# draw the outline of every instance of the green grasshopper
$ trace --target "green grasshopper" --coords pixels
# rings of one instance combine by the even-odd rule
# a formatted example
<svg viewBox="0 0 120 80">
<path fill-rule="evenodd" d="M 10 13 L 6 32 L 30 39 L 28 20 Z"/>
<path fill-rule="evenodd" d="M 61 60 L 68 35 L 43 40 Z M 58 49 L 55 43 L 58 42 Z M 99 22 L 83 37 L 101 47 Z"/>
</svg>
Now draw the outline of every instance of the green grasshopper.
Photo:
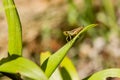
<svg viewBox="0 0 120 80">
<path fill-rule="evenodd" d="M 77 28 L 76 28 L 72 30 L 68 31 L 64 31 L 63 33 L 66 37 L 66 40 L 67 42 L 73 38 L 71 37 L 73 37 L 79 33 L 83 28 L 84 27 L 79 27 Z"/>
</svg>

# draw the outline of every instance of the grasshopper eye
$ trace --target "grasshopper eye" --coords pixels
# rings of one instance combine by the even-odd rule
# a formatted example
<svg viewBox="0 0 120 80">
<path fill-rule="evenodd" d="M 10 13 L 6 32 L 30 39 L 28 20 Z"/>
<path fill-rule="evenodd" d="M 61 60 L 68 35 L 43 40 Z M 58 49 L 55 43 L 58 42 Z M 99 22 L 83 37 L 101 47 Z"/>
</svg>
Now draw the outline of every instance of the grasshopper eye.
<svg viewBox="0 0 120 80">
<path fill-rule="evenodd" d="M 65 31 L 62 33 L 67 36 L 69 34 Z"/>
</svg>

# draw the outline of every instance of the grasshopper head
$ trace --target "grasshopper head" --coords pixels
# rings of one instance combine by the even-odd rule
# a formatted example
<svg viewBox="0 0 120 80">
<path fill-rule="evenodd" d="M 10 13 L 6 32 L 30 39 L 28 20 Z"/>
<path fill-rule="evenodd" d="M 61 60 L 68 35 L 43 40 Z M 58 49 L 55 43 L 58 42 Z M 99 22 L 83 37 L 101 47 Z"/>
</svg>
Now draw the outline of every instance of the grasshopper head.
<svg viewBox="0 0 120 80">
<path fill-rule="evenodd" d="M 66 36 L 68 36 L 68 32 L 66 31 L 65 31 L 62 33 Z"/>
</svg>

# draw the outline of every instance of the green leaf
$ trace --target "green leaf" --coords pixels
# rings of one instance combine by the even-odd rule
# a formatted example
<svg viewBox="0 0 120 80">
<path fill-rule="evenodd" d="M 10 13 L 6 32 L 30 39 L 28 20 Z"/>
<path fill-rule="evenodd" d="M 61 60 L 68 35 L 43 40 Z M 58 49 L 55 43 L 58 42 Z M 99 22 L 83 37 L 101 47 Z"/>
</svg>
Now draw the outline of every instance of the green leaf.
<svg viewBox="0 0 120 80">
<path fill-rule="evenodd" d="M 55 79 L 59 80 L 63 80 L 61 74 L 60 75 L 60 70 L 57 68 L 54 72 L 50 77 L 49 80 L 57 80 Z M 40 53 L 40 64 L 42 64 L 49 56 L 50 58 L 51 53 L 49 52 L 44 52 Z"/>
<path fill-rule="evenodd" d="M 79 37 L 82 33 L 88 30 L 88 29 L 93 27 L 97 25 L 96 24 L 93 24 L 86 26 L 83 30 L 78 33 L 74 38 L 65 45 L 55 53 L 48 58 L 42 65 L 42 67 L 41 65 L 42 69 L 46 72 L 45 73 L 49 78 L 51 75 L 61 62 L 63 60 L 66 55 L 68 51 Z"/>
<path fill-rule="evenodd" d="M 9 38 L 8 45 L 8 50 L 10 55 L 14 54 L 19 55 L 21 56 L 22 52 L 22 33 L 21 24 L 18 13 L 17 11 L 13 0 L 2 0 L 3 2 L 4 7 L 5 11 L 8 24 L 8 28 L 9 34 L 8 33 Z"/>
<path fill-rule="evenodd" d="M 66 57 L 63 60 L 61 64 L 61 69 L 62 71 L 61 72 L 63 76 L 64 80 L 80 80 L 77 72 L 73 64 L 71 61 L 68 57 Z M 70 75 L 67 77 L 67 75 Z M 67 78 L 70 77 L 70 78 Z M 63 69 L 63 70 L 62 70 Z"/>
<path fill-rule="evenodd" d="M 41 52 L 40 55 L 40 64 L 43 64 L 44 61 L 51 56 L 51 53 L 48 51 L 44 52 Z"/>
<path fill-rule="evenodd" d="M 97 72 L 91 76 L 88 80 L 106 80 L 107 77 L 120 77 L 120 69 L 116 68 L 111 68 L 113 69 L 108 69 Z"/>
<path fill-rule="evenodd" d="M 1 60 L 0 63 L 0 72 L 8 73 L 13 74 L 14 74 L 18 73 L 24 77 L 26 77 L 30 79 L 31 80 L 48 80 L 44 73 L 43 72 L 40 68 L 40 67 L 36 65 L 36 64 L 29 60 L 22 57 L 16 56 L 17 55 L 13 55 L 9 57 Z"/>
<path fill-rule="evenodd" d="M 49 80 L 56 80 L 57 79 L 57 80 L 80 80 L 76 70 L 74 66 L 71 61 L 68 57 L 65 57 L 61 63 L 60 65 L 60 68 L 57 68 L 53 74 L 50 76 Z M 40 53 L 40 63 L 42 64 L 51 54 L 50 52 L 42 52 L 42 53 Z M 61 71 L 61 74 L 60 74 Z M 66 70 L 64 71 L 64 70 Z M 68 67 L 69 66 L 69 67 Z M 61 75 L 62 75 L 62 76 Z M 63 79 L 62 79 L 63 78 Z"/>
</svg>

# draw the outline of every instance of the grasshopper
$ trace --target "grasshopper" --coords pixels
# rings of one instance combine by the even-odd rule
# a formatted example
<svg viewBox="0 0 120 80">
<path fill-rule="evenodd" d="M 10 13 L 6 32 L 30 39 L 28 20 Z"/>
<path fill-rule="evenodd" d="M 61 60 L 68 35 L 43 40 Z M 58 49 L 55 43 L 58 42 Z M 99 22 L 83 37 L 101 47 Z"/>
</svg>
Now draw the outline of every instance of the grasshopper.
<svg viewBox="0 0 120 80">
<path fill-rule="evenodd" d="M 66 40 L 67 42 L 73 38 L 71 37 L 73 37 L 79 33 L 83 28 L 84 27 L 79 27 L 77 28 L 76 28 L 72 30 L 68 31 L 64 31 L 63 33 L 66 37 Z"/>
</svg>

